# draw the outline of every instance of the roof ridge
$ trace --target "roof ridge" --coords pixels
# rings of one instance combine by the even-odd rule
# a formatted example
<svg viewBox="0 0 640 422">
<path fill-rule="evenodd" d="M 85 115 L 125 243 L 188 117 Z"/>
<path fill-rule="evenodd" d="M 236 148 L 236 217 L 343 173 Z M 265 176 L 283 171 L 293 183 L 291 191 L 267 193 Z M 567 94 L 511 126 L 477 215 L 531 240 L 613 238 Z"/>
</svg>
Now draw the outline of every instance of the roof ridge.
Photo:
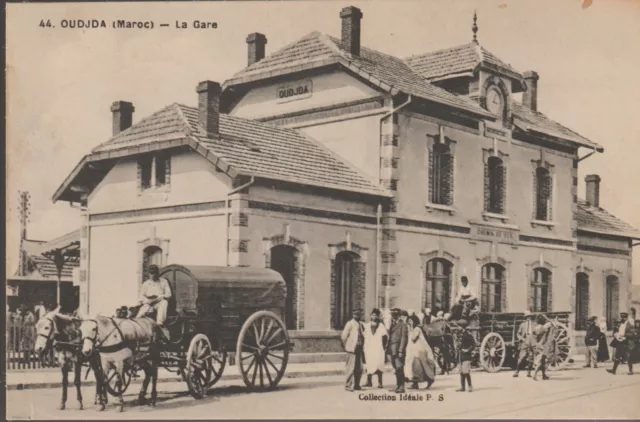
<svg viewBox="0 0 640 422">
<path fill-rule="evenodd" d="M 230 79 L 234 78 L 238 75 L 242 73 L 249 72 L 260 67 L 267 61 L 277 54 L 288 49 L 305 40 L 314 38 L 322 32 L 315 30 L 283 46 L 270 54 L 265 56 L 264 58 L 241 69 L 233 75 Z"/>
<path fill-rule="evenodd" d="M 443 52 L 470 46 L 473 42 L 469 42 L 469 43 L 462 44 L 454 46 L 431 51 L 429 52 L 414 54 L 404 59 L 405 60 L 407 60 L 411 58 L 419 58 L 432 55 Z"/>
<path fill-rule="evenodd" d="M 112 136 L 106 141 L 98 145 L 91 149 L 91 153 L 94 153 L 98 149 L 106 145 L 110 144 L 117 138 L 125 136 L 135 128 L 153 118 L 158 114 L 167 110 L 171 108 L 175 103 L 173 103 L 164 107 L 159 110 L 148 115 L 126 129 L 122 131 L 117 134 Z"/>
</svg>

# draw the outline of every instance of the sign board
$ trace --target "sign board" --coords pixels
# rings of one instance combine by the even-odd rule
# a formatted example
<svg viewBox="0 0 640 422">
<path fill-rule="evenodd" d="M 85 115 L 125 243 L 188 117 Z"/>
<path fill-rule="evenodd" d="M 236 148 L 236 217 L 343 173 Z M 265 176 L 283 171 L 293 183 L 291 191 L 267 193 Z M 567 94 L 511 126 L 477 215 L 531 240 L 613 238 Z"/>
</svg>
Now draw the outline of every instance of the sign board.
<svg viewBox="0 0 640 422">
<path fill-rule="evenodd" d="M 306 79 L 308 80 L 299 81 L 278 86 L 276 92 L 277 103 L 283 103 L 307 98 L 311 97 L 313 93 L 313 84 L 311 79 Z"/>
<path fill-rule="evenodd" d="M 517 230 L 508 228 L 500 228 L 491 226 L 475 225 L 471 225 L 471 238 L 474 240 L 479 240 L 510 244 L 517 244 L 519 240 L 519 234 Z"/>
</svg>

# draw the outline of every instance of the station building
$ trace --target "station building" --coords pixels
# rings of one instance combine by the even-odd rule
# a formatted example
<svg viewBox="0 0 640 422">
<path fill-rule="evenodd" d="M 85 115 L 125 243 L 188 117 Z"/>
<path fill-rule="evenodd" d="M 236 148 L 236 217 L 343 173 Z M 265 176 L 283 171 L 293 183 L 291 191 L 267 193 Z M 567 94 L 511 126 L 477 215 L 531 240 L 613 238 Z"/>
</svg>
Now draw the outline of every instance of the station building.
<svg viewBox="0 0 640 422">
<path fill-rule="evenodd" d="M 133 124 L 134 105 L 121 100 L 112 104 L 113 136 L 89 152 L 62 184 L 52 199 L 83 204 L 88 221 L 81 234 L 80 302 L 87 312 L 112 314 L 117 306 L 135 301 L 145 269 L 150 263 L 165 264 L 271 267 L 281 273 L 288 285 L 287 324 L 294 338 L 334 339 L 354 308 L 387 307 L 449 309 L 465 274 L 481 301 L 483 312 L 572 311 L 577 329 L 582 329 L 588 315 L 604 315 L 611 323 L 631 302 L 631 247 L 640 232 L 605 211 L 599 202 L 599 176 L 587 175 L 587 199 L 577 198 L 579 163 L 603 147 L 542 114 L 537 108 L 538 73 L 520 72 L 485 49 L 476 38 L 477 26 L 469 44 L 401 59 L 361 45 L 360 29 L 363 13 L 352 6 L 341 11 L 342 31 L 339 38 L 314 32 L 267 56 L 265 34 L 247 36 L 248 65 L 221 85 L 207 80 L 197 85 L 197 107 L 173 103 Z M 522 92 L 522 102 L 513 97 Z"/>
</svg>

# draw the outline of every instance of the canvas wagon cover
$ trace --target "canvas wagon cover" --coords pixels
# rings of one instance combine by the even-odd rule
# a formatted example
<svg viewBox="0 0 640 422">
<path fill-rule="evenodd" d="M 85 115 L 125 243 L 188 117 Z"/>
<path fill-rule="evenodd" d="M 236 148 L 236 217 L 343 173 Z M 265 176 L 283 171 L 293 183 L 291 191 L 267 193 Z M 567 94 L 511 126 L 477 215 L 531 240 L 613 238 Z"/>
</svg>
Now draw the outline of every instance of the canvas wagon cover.
<svg viewBox="0 0 640 422">
<path fill-rule="evenodd" d="M 174 290 L 177 310 L 199 310 L 204 308 L 209 311 L 211 307 L 232 308 L 244 307 L 251 308 L 283 308 L 286 296 L 286 286 L 282 277 L 278 272 L 264 268 L 181 265 L 170 265 L 161 269 L 161 274 L 169 280 Z"/>
</svg>

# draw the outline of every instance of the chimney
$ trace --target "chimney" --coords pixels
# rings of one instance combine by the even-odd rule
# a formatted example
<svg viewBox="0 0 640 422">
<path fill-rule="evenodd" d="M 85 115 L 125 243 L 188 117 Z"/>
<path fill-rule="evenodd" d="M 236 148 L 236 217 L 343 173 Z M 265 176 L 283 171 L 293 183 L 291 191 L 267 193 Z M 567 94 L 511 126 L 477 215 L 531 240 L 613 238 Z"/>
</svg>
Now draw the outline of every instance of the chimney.
<svg viewBox="0 0 640 422">
<path fill-rule="evenodd" d="M 124 101 L 116 101 L 111 104 L 112 120 L 112 131 L 114 136 L 127 129 L 132 126 L 132 116 L 135 109 L 132 103 Z"/>
<path fill-rule="evenodd" d="M 204 81 L 197 84 L 198 102 L 198 111 L 199 123 L 205 130 L 208 136 L 217 136 L 219 133 L 219 115 L 221 87 L 219 83 L 211 81 Z"/>
<path fill-rule="evenodd" d="M 363 16 L 361 10 L 353 6 L 342 8 L 340 16 L 342 20 L 342 38 L 341 38 L 343 46 L 346 50 L 354 56 L 360 56 L 360 30 L 361 26 L 360 22 Z"/>
<path fill-rule="evenodd" d="M 261 60 L 265 57 L 265 45 L 267 44 L 267 40 L 265 35 L 260 33 L 252 33 L 247 36 L 246 41 L 248 45 L 248 64 L 249 66 Z"/>
<path fill-rule="evenodd" d="M 587 201 L 591 206 L 595 207 L 599 207 L 599 190 L 601 178 L 597 174 L 593 174 L 585 176 L 586 186 L 586 197 Z"/>
<path fill-rule="evenodd" d="M 523 94 L 523 105 L 534 111 L 537 111 L 537 92 L 539 76 L 535 71 L 526 71 L 522 74 L 526 82 L 526 90 Z"/>
</svg>

